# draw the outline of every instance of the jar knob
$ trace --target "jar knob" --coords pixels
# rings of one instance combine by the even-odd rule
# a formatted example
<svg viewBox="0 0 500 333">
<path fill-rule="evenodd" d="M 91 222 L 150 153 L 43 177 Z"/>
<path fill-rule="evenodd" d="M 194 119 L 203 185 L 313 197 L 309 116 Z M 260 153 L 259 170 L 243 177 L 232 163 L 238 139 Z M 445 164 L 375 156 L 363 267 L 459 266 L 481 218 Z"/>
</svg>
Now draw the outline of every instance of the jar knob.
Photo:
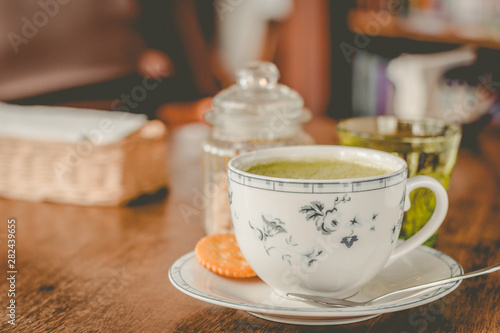
<svg viewBox="0 0 500 333">
<path fill-rule="evenodd" d="M 236 76 L 240 87 L 245 90 L 259 90 L 261 89 L 270 90 L 276 87 L 279 77 L 279 72 L 276 66 L 270 62 L 254 61 L 247 64 L 247 65 L 236 71 Z"/>
</svg>

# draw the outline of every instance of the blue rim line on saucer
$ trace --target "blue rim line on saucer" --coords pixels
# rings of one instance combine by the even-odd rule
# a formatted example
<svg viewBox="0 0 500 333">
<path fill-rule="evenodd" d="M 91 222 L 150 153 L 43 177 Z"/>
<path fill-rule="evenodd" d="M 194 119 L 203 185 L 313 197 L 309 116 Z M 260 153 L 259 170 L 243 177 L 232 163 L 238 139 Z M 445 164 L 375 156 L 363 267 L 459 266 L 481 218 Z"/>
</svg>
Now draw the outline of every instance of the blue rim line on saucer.
<svg viewBox="0 0 500 333">
<path fill-rule="evenodd" d="M 460 285 L 461 281 L 451 283 L 431 292 L 410 297 L 405 297 L 400 301 L 396 300 L 352 308 L 325 308 L 308 306 L 304 303 L 291 301 L 296 307 L 251 303 L 221 295 L 199 289 L 189 282 L 188 273 L 190 265 L 199 265 L 193 252 L 189 252 L 176 260 L 169 270 L 169 278 L 172 284 L 180 291 L 192 297 L 210 303 L 230 308 L 268 315 L 292 316 L 305 318 L 312 317 L 322 317 L 334 319 L 336 317 L 353 317 L 373 315 L 404 310 L 426 304 L 445 296 L 454 290 Z M 435 249 L 424 246 L 420 246 L 405 257 L 398 260 L 389 267 L 397 265 L 398 261 L 414 257 L 431 256 L 440 260 L 440 266 L 449 268 L 449 275 L 441 278 L 456 276 L 464 272 L 461 266 L 451 257 Z M 224 285 L 225 281 L 229 281 L 233 284 L 243 280 L 221 277 L 203 268 L 203 274 L 212 275 L 221 279 L 219 284 Z M 262 288 L 269 288 L 269 292 L 272 293 L 272 289 L 256 277 L 255 284 L 262 284 Z M 241 288 L 245 288 L 246 283 L 242 283 Z"/>
</svg>

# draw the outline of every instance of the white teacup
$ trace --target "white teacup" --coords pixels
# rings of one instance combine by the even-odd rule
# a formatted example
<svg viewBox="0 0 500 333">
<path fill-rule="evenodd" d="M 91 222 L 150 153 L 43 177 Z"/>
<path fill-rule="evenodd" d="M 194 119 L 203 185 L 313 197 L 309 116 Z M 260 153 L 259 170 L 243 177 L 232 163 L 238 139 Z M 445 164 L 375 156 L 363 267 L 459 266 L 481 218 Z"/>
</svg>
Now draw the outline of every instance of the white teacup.
<svg viewBox="0 0 500 333">
<path fill-rule="evenodd" d="M 288 292 L 296 292 L 339 297 L 346 297 L 355 293 L 387 265 L 422 244 L 439 228 L 447 213 L 448 199 L 446 191 L 436 179 L 424 175 L 407 179 L 407 166 L 404 160 L 391 154 L 375 150 L 355 147 L 317 145 L 276 148 L 255 151 L 243 154 L 231 159 L 228 165 L 229 193 L 232 217 L 236 238 L 243 254 L 256 274 L 282 296 Z M 315 180 L 278 178 L 258 175 L 245 172 L 250 166 L 275 160 L 306 160 L 331 159 L 360 162 L 377 166 L 390 170 L 387 174 L 377 176 L 347 179 Z M 409 193 L 420 186 L 433 191 L 436 197 L 436 206 L 433 216 L 421 230 L 408 240 L 397 245 L 403 214 L 409 207 Z"/>
</svg>

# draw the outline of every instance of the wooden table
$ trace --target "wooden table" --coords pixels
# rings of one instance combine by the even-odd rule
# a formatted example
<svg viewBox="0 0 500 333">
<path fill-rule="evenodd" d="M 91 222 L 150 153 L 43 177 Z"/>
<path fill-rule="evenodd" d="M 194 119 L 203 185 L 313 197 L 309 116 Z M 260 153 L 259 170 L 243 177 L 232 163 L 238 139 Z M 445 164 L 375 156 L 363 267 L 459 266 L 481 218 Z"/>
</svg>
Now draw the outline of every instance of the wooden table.
<svg viewBox="0 0 500 333">
<path fill-rule="evenodd" d="M 193 197 L 200 184 L 199 142 L 206 131 L 201 125 L 191 125 L 173 130 L 170 140 L 170 161 L 171 185 L 169 195 L 162 201 L 141 206 L 122 208 L 103 208 L 0 200 L 0 230 L 2 279 L 0 284 L 1 332 L 297 332 L 330 332 L 334 327 L 311 327 L 280 324 L 259 319 L 245 312 L 208 304 L 185 295 L 173 287 L 168 279 L 168 269 L 177 258 L 192 250 L 204 233 L 200 214 L 194 213 L 188 217 L 183 216 L 181 207 L 194 206 Z M 489 128 L 480 135 L 481 152 L 461 149 L 450 187 L 450 211 L 440 231 L 437 249 L 455 258 L 468 271 L 500 262 L 500 128 Z M 441 300 L 416 308 L 380 316 L 365 322 L 335 327 L 339 332 L 500 332 L 500 273 L 463 281 L 461 287 Z M 15 327 L 7 323 L 8 290 L 10 285 L 5 278 L 7 274 L 7 234 L 9 217 L 16 220 L 16 273 L 15 294 L 16 314 Z M 334 122 L 324 119 L 316 119 L 306 127 L 320 143 L 335 143 Z"/>
</svg>

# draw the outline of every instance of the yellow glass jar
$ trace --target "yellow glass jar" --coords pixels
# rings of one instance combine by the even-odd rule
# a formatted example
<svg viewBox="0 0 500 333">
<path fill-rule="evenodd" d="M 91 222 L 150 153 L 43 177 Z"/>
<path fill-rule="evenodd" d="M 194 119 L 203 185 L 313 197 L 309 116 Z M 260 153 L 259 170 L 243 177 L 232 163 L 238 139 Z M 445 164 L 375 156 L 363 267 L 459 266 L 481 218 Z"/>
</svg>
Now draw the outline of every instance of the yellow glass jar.
<svg viewBox="0 0 500 333">
<path fill-rule="evenodd" d="M 378 116 L 363 118 L 351 118 L 340 121 L 337 126 L 339 140 L 342 145 L 370 148 L 390 152 L 404 159 L 408 166 L 408 177 L 419 175 L 427 175 L 435 178 L 448 190 L 451 174 L 456 161 L 462 134 L 461 125 L 446 123 L 437 119 L 402 120 L 392 116 Z M 410 193 L 411 208 L 404 215 L 400 237 L 404 239 L 408 239 L 417 232 L 427 223 L 435 208 L 435 195 L 428 189 L 420 188 Z M 437 232 L 424 244 L 432 247 L 436 245 L 437 239 Z"/>
</svg>

